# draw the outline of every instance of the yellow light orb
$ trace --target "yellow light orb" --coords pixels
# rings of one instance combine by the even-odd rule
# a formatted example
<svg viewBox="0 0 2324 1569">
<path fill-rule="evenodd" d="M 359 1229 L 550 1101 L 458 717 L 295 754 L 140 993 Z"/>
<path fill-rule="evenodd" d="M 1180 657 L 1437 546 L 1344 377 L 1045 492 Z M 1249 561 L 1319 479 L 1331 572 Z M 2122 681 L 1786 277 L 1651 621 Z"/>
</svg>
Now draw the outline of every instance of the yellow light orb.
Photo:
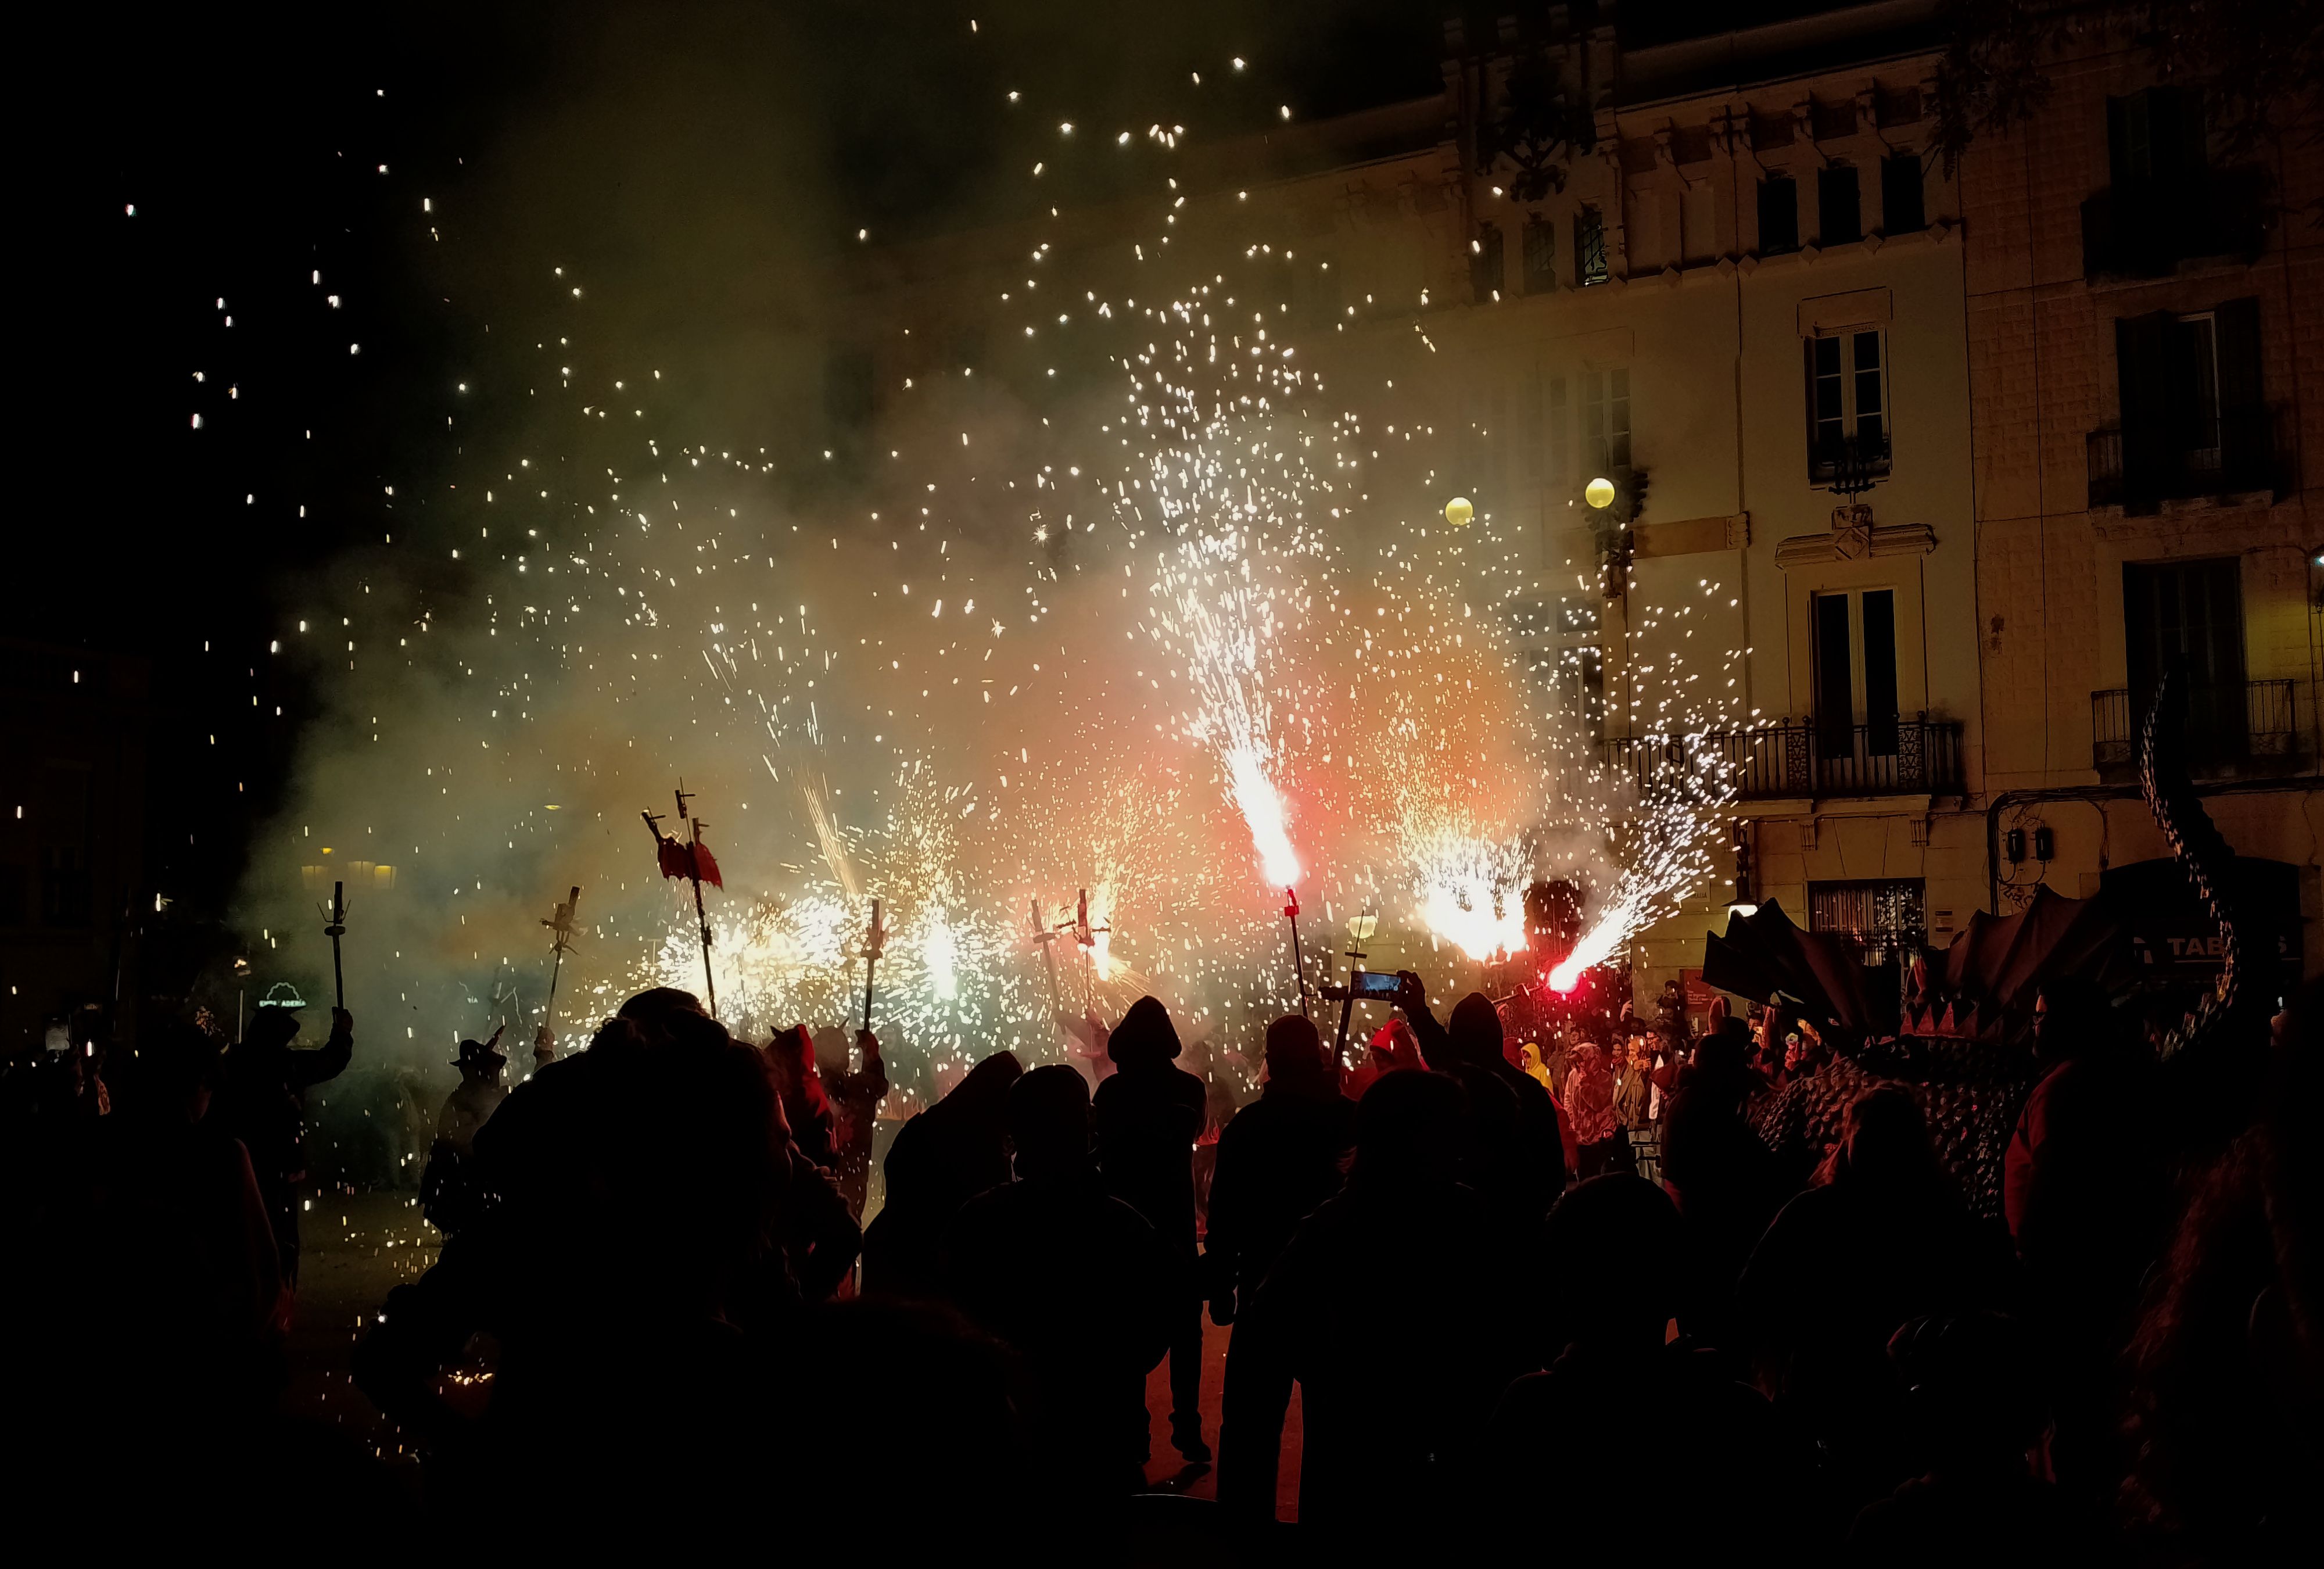
<svg viewBox="0 0 2324 1569">
<path fill-rule="evenodd" d="M 1447 503 L 1444 509 L 1444 515 L 1448 523 L 1455 527 L 1463 527 L 1471 522 L 1475 512 L 1472 505 L 1467 498 L 1456 496 Z"/>
<path fill-rule="evenodd" d="M 1585 501 L 1592 508 L 1602 509 L 1610 506 L 1616 498 L 1617 489 L 1610 480 L 1601 476 L 1591 479 L 1586 485 L 1584 494 Z"/>
</svg>

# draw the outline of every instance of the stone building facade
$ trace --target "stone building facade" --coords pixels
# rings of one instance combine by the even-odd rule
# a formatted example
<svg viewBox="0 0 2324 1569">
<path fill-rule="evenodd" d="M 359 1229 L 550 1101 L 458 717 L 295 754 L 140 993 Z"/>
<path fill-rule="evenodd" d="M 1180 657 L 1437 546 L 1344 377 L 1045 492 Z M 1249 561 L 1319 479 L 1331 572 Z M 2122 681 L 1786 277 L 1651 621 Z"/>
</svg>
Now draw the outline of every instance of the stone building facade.
<svg viewBox="0 0 2324 1569">
<path fill-rule="evenodd" d="M 1630 948 L 1640 996 L 1693 969 L 1730 903 L 1778 900 L 1795 920 L 1851 939 L 1883 989 L 1915 945 L 1947 946 L 1977 911 L 2018 909 L 2034 890 L 2177 898 L 2129 772 L 2129 728 L 2165 664 L 2195 661 L 2198 765 L 2216 814 L 2311 972 L 2324 956 L 2296 933 L 2319 909 L 2319 540 L 2302 455 L 2318 444 L 2320 230 L 2300 213 L 2324 188 L 2317 143 L 2215 167 L 2190 102 L 2157 90 L 2139 53 L 2098 46 L 2059 64 L 2052 99 L 2021 132 L 1979 141 L 1954 170 L 1935 151 L 1936 0 L 1878 0 L 1718 34 L 1662 36 L 1618 25 L 1613 5 L 1545 7 L 1484 31 L 1447 24 L 1441 94 L 1187 153 L 1175 244 L 1230 255 L 1280 248 L 1284 318 L 1318 369 L 1361 385 L 1372 425 L 1454 430 L 1401 481 L 1415 499 L 1460 494 L 1554 586 L 1509 624 L 1551 705 L 1612 770 L 1650 790 L 1674 753 L 1657 716 L 1688 716 L 1677 751 L 1715 750 L 1738 787 L 1711 881 Z M 1132 283 L 1142 215 L 1096 208 L 878 256 L 857 281 L 914 328 L 846 351 L 850 387 L 952 370 L 976 302 L 1071 257 L 1078 289 Z M 1660 607 L 1693 603 L 1695 646 L 1748 649 L 1733 690 L 1702 696 L 1708 661 L 1674 662 Z M 2201 922 L 2175 906 L 2148 946 L 2200 965 Z M 1592 509 L 1585 486 L 1613 480 L 1615 504 Z"/>
</svg>

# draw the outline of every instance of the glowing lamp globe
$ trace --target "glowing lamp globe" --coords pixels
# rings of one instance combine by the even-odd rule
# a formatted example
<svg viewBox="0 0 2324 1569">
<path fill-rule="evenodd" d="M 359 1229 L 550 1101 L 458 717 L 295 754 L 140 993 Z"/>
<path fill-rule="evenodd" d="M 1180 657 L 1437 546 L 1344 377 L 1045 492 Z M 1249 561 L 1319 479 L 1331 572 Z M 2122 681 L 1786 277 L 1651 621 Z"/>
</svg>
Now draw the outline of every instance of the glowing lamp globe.
<svg viewBox="0 0 2324 1569">
<path fill-rule="evenodd" d="M 1464 527 L 1471 522 L 1474 515 L 1473 506 L 1467 498 L 1456 496 L 1447 503 L 1444 509 L 1444 515 L 1448 523 L 1454 527 Z"/>
<path fill-rule="evenodd" d="M 1616 485 L 1609 479 L 1600 475 L 1590 480 L 1585 487 L 1584 499 L 1591 507 L 1601 510 L 1612 505 L 1617 494 Z"/>
</svg>

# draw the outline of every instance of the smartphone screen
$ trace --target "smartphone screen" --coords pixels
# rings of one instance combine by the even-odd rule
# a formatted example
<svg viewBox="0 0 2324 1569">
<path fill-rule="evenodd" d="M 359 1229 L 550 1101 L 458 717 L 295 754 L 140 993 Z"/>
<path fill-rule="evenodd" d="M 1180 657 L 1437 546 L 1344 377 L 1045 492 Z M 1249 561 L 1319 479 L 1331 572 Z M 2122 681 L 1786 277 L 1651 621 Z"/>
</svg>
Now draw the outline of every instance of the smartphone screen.
<svg viewBox="0 0 2324 1569">
<path fill-rule="evenodd" d="M 1390 973 L 1357 972 L 1351 978 L 1351 993 L 1357 998 L 1377 1000 L 1392 999 L 1397 994 L 1400 983 L 1397 975 Z"/>
</svg>

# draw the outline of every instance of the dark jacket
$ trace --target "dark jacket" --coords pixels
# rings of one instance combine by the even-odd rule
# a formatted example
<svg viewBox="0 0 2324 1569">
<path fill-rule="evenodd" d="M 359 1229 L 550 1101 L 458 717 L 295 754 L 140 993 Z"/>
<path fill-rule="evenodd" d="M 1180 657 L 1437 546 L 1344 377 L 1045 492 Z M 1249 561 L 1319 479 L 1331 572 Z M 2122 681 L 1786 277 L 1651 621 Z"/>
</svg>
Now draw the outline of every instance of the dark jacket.
<svg viewBox="0 0 2324 1569">
<path fill-rule="evenodd" d="M 1301 1221 L 1339 1191 L 1353 1136 L 1354 1103 L 1327 1086 L 1322 1094 L 1307 1094 L 1271 1082 L 1259 1100 L 1243 1109 L 1228 1124 L 1219 1139 L 1205 1240 L 1205 1279 L 1216 1319 L 1226 1323 L 1239 1300 L 1248 1301 Z"/>
<path fill-rule="evenodd" d="M 1141 1215 L 1107 1193 L 1093 1170 L 1004 1184 L 977 1197 L 961 1210 L 951 1224 L 942 1268 L 946 1294 L 973 1323 L 1013 1348 L 1025 1360 L 1028 1425 L 1048 1475 L 1062 1487 L 1127 1491 L 1139 1481 L 1148 1449 L 1145 1379 L 1165 1354 L 1170 1333 L 1165 1284 L 1174 1267 L 1167 1251 Z"/>
</svg>

